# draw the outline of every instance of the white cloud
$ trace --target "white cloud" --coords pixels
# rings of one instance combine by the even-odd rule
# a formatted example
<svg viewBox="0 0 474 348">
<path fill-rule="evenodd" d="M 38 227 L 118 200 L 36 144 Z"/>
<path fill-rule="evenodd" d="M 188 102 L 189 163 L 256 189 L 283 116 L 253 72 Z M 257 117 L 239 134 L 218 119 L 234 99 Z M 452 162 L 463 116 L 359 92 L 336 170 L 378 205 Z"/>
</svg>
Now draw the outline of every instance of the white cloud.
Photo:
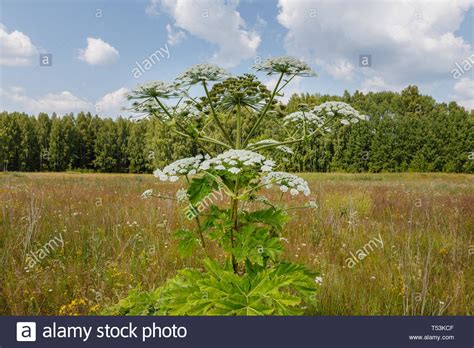
<svg viewBox="0 0 474 348">
<path fill-rule="evenodd" d="M 147 8 L 148 13 L 157 13 L 157 7 L 170 15 L 174 21 L 174 26 L 182 29 L 194 36 L 217 46 L 217 50 L 213 55 L 212 60 L 217 63 L 225 67 L 231 67 L 236 65 L 242 60 L 255 57 L 257 48 L 260 45 L 261 39 L 258 33 L 254 31 L 246 30 L 246 25 L 239 12 L 237 11 L 238 1 L 234 0 L 197 0 L 193 1 L 183 0 L 153 0 Z"/>
<path fill-rule="evenodd" d="M 292 81 L 279 93 L 283 93 L 283 97 L 276 97 L 276 99 L 284 103 L 287 103 L 293 94 L 297 94 L 304 93 L 301 86 L 302 78 L 298 76 L 292 79 Z M 278 80 L 279 76 L 275 75 L 263 82 L 267 88 L 272 92 L 275 87 Z"/>
<path fill-rule="evenodd" d="M 90 110 L 93 105 L 86 100 L 76 96 L 68 91 L 64 91 L 57 93 L 49 93 L 43 96 L 37 98 L 33 98 L 26 95 L 24 89 L 20 87 L 14 87 L 5 90 L 1 88 L 0 95 L 11 101 L 20 108 L 19 110 L 37 114 L 40 112 L 49 112 L 66 113 L 84 110 Z"/>
<path fill-rule="evenodd" d="M 16 30 L 8 33 L 5 26 L 0 23 L 0 65 L 9 66 L 22 66 L 29 65 L 34 57 L 38 55 L 38 49 L 33 44 L 30 38 L 26 35 Z"/>
<path fill-rule="evenodd" d="M 100 99 L 99 99 L 95 105 L 97 112 L 102 115 L 113 116 L 111 117 L 117 116 L 123 112 L 122 108 L 125 106 L 126 99 L 126 95 L 129 91 L 127 88 L 123 87 L 105 95 Z"/>
<path fill-rule="evenodd" d="M 411 1 L 375 1 L 361 0 L 341 1 L 335 0 L 307 1 L 279 0 L 279 13 L 277 19 L 288 31 L 285 38 L 285 47 L 288 53 L 318 64 L 335 78 L 346 79 L 353 74 L 365 74 L 364 70 L 369 70 L 381 77 L 389 84 L 425 83 L 448 77 L 455 63 L 467 58 L 473 53 L 473 47 L 461 37 L 455 35 L 473 2 L 472 0 L 434 1 L 415 0 Z M 358 68 L 360 54 L 372 54 L 372 68 Z"/>
<path fill-rule="evenodd" d="M 332 76 L 337 79 L 344 80 L 351 80 L 353 76 L 354 70 L 354 65 L 346 60 L 339 58 L 334 61 L 334 62 L 330 64 L 325 62 L 325 61 L 320 59 L 316 59 L 316 63 L 321 66 Z"/>
<path fill-rule="evenodd" d="M 92 65 L 104 65 L 112 63 L 119 58 L 119 52 L 112 46 L 108 43 L 99 38 L 92 38 L 88 37 L 87 40 L 87 48 L 79 50 L 79 59 L 80 59 Z"/>
<path fill-rule="evenodd" d="M 169 24 L 166 25 L 166 30 L 168 35 L 168 39 L 167 42 L 171 45 L 173 46 L 179 44 L 182 40 L 186 38 L 186 34 L 184 31 L 180 30 L 177 31 L 173 29 L 173 27 Z"/>
<path fill-rule="evenodd" d="M 454 85 L 454 89 L 456 93 L 454 99 L 461 105 L 468 109 L 474 109 L 474 79 L 466 78 L 462 78 Z"/>
<path fill-rule="evenodd" d="M 403 85 L 393 84 L 389 84 L 380 76 L 374 75 L 376 76 L 368 77 L 362 82 L 361 86 L 361 90 L 363 93 L 374 92 L 387 91 L 398 92 L 402 90 L 404 88 Z"/>
</svg>

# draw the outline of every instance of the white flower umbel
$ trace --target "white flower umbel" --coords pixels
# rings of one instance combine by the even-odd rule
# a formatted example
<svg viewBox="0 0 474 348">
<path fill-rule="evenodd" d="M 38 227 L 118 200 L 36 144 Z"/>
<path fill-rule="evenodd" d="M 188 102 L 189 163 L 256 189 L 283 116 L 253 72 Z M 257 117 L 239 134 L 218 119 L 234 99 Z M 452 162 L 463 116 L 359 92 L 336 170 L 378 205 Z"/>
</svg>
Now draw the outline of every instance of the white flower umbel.
<svg viewBox="0 0 474 348">
<path fill-rule="evenodd" d="M 189 120 L 194 119 L 196 119 L 200 117 L 201 113 L 193 104 L 187 104 L 181 103 L 177 106 L 171 108 L 172 114 L 179 117 L 182 117 Z"/>
<path fill-rule="evenodd" d="M 163 170 L 157 169 L 154 172 L 154 176 L 158 178 L 162 181 L 169 181 L 173 182 L 178 180 L 179 176 L 186 175 L 193 175 L 197 173 L 199 169 L 200 164 L 204 159 L 204 155 L 196 155 L 198 156 L 188 158 L 184 158 L 176 161 L 170 164 L 163 168 Z"/>
<path fill-rule="evenodd" d="M 183 202 L 187 200 L 188 198 L 188 194 L 186 189 L 182 188 L 178 190 L 175 195 L 178 202 Z"/>
<path fill-rule="evenodd" d="M 282 73 L 287 75 L 306 76 L 316 76 L 315 72 L 314 72 L 309 65 L 293 57 L 287 56 L 280 56 L 278 57 L 269 58 L 260 63 L 255 65 L 253 68 L 259 71 L 265 72 L 269 75 Z"/>
<path fill-rule="evenodd" d="M 309 128 L 318 127 L 324 124 L 324 118 L 319 116 L 315 113 L 311 112 L 296 111 L 287 115 L 283 119 L 285 125 L 294 125 L 297 129 L 302 128 L 305 122 Z"/>
<path fill-rule="evenodd" d="M 145 191 L 144 191 L 141 196 L 142 199 L 146 199 L 152 196 L 153 194 L 153 189 L 149 189 Z"/>
<path fill-rule="evenodd" d="M 127 99 L 140 99 L 161 98 L 165 99 L 181 97 L 182 93 L 175 84 L 169 84 L 165 82 L 161 81 L 152 81 L 137 86 L 137 87 L 128 94 Z"/>
<path fill-rule="evenodd" d="M 313 108 L 312 112 L 321 118 L 335 117 L 339 119 L 342 124 L 347 125 L 351 124 L 356 123 L 362 120 L 364 121 L 368 120 L 368 116 L 363 115 L 361 114 L 351 106 L 347 103 L 334 101 L 330 101 L 319 105 Z"/>
<path fill-rule="evenodd" d="M 271 188 L 273 184 L 279 186 L 280 191 L 284 192 L 284 193 L 289 191 L 291 195 L 295 196 L 302 192 L 306 196 L 310 195 L 310 190 L 307 182 L 303 179 L 293 174 L 288 173 L 284 172 L 271 172 L 264 176 L 261 180 L 263 185 L 268 188 Z"/>
<path fill-rule="evenodd" d="M 225 70 L 215 65 L 209 64 L 198 64 L 193 66 L 189 69 L 182 73 L 176 78 L 176 82 L 180 85 L 191 85 L 202 82 L 207 81 L 219 81 L 224 79 L 230 76 Z"/>
<path fill-rule="evenodd" d="M 252 151 L 246 150 L 240 150 L 234 149 L 225 152 L 213 158 L 203 161 L 200 166 L 200 170 L 211 171 L 216 171 L 219 175 L 227 173 L 233 174 L 237 174 L 242 171 L 251 170 L 258 172 L 271 172 L 276 163 L 271 160 L 267 160 L 264 156 Z"/>
</svg>

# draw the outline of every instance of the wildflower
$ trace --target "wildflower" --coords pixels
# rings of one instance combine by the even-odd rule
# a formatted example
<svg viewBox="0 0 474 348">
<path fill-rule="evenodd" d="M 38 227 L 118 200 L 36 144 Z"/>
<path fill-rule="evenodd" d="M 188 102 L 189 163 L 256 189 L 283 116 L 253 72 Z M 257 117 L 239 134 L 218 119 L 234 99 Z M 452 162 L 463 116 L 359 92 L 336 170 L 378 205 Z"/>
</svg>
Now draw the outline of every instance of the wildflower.
<svg viewBox="0 0 474 348">
<path fill-rule="evenodd" d="M 310 195 L 310 190 L 307 182 L 303 179 L 293 174 L 288 173 L 284 172 L 271 172 L 264 176 L 261 181 L 264 186 L 271 189 L 272 184 L 280 185 L 278 186 L 282 192 L 287 192 L 290 188 L 290 194 L 294 196 L 302 193 L 306 196 Z"/>
<path fill-rule="evenodd" d="M 199 167 L 200 170 L 216 170 L 220 172 L 235 174 L 239 173 L 243 170 L 254 170 L 258 172 L 267 172 L 272 170 L 275 165 L 275 162 L 271 160 L 267 160 L 263 155 L 247 150 L 237 150 L 229 150 L 213 158 L 208 159 L 202 162 Z"/>
<path fill-rule="evenodd" d="M 321 285 L 323 281 L 323 278 L 321 276 L 317 276 L 316 278 L 315 276 L 315 282 L 319 285 Z"/>
<path fill-rule="evenodd" d="M 144 191 L 141 196 L 142 199 L 146 199 L 150 197 L 150 195 L 151 197 L 153 193 L 153 189 L 149 189 L 145 191 Z"/>
<path fill-rule="evenodd" d="M 178 190 L 175 195 L 178 202 L 185 202 L 183 201 L 187 200 L 188 196 L 187 190 L 183 188 L 182 188 Z"/>
<path fill-rule="evenodd" d="M 318 127 L 324 124 L 324 118 L 319 116 L 312 112 L 298 111 L 291 113 L 283 118 L 284 125 L 288 125 L 290 124 L 294 125 L 298 128 L 302 128 L 305 122 L 309 127 Z"/>
<path fill-rule="evenodd" d="M 328 117 L 335 117 L 339 118 L 341 123 L 345 125 L 356 123 L 360 121 L 367 121 L 369 117 L 361 114 L 351 106 L 347 103 L 334 101 L 330 101 L 321 104 L 313 108 L 312 112 L 318 116 L 324 119 Z"/>
<path fill-rule="evenodd" d="M 238 174 L 241 170 L 241 169 L 234 167 L 233 167 L 228 170 L 228 171 L 233 174 Z"/>
<path fill-rule="evenodd" d="M 132 91 L 127 95 L 127 99 L 148 99 L 161 98 L 165 99 L 174 98 L 182 96 L 182 92 L 178 90 L 177 86 L 174 84 L 169 84 L 165 82 L 161 81 L 152 81 L 144 84 L 139 85 Z"/>
<path fill-rule="evenodd" d="M 223 69 L 215 65 L 209 64 L 197 64 L 192 67 L 181 74 L 176 78 L 176 82 L 180 85 L 191 85 L 202 82 L 207 81 L 219 81 L 229 76 L 229 74 Z"/>
<path fill-rule="evenodd" d="M 158 178 L 162 181 L 169 181 L 173 182 L 178 180 L 179 176 L 186 175 L 193 175 L 197 173 L 201 163 L 204 159 L 204 155 L 196 155 L 198 156 L 188 158 L 184 158 L 176 161 L 163 168 L 163 170 L 157 169 L 154 172 L 154 176 Z"/>
<path fill-rule="evenodd" d="M 173 115 L 179 116 L 188 119 L 188 120 L 192 119 L 196 119 L 200 117 L 201 113 L 193 104 L 184 104 L 182 103 L 177 106 L 171 108 Z"/>
<path fill-rule="evenodd" d="M 253 68 L 259 71 L 265 72 L 269 75 L 282 73 L 287 75 L 304 76 L 310 77 L 316 75 L 309 65 L 293 57 L 287 56 L 281 56 L 277 57 L 269 58 L 260 63 L 255 65 Z"/>
</svg>

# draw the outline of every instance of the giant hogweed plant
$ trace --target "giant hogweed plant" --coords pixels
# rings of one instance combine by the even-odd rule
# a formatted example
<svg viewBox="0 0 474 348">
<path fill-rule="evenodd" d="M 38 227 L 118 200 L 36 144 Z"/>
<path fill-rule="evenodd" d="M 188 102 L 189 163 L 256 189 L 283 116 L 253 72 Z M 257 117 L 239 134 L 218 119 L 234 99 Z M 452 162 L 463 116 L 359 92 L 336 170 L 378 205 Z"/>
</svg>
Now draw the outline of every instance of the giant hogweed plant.
<svg viewBox="0 0 474 348">
<path fill-rule="evenodd" d="M 187 217 L 194 221 L 194 228 L 177 230 L 174 234 L 180 254 L 185 258 L 200 250 L 204 256 L 201 269 L 183 269 L 154 291 L 147 292 L 136 289 L 130 292 L 129 296 L 107 310 L 107 314 L 136 315 L 297 315 L 316 303 L 318 287 L 323 278 L 301 265 L 282 260 L 283 244 L 281 234 L 289 217 L 289 210 L 297 208 L 313 208 L 314 202 L 310 200 L 302 207 L 291 206 L 291 198 L 299 195 L 310 196 L 310 188 L 305 180 L 293 174 L 279 171 L 279 163 L 273 159 L 281 159 L 293 153 L 292 146 L 329 131 L 337 125 L 346 126 L 366 118 L 347 104 L 339 102 L 328 102 L 309 110 L 303 105 L 299 111 L 286 115 L 277 112 L 277 97 L 281 96 L 285 87 L 297 76 L 316 76 L 307 64 L 291 57 L 269 58 L 255 66 L 256 71 L 277 76 L 277 82 L 271 92 L 252 75 L 233 77 L 217 66 L 206 64 L 195 65 L 180 75 L 172 84 L 156 81 L 137 87 L 129 96 L 136 112 L 155 117 L 173 132 L 192 141 L 198 150 L 196 156 L 179 160 L 155 171 L 154 175 L 161 181 L 177 181 L 182 178 L 185 187 L 177 192 L 175 197 L 165 197 L 150 190 L 144 191 L 143 196 L 177 200 L 181 204 L 189 206 Z M 261 127 L 266 117 L 280 125 L 285 137 L 281 139 L 256 139 L 262 135 Z M 202 203 L 218 191 L 226 196 L 226 203 L 215 202 L 204 208 Z M 225 256 L 224 261 L 208 257 L 210 248 L 219 248 Z M 272 189 L 279 191 L 279 199 L 273 202 L 264 195 Z M 203 97 L 194 97 L 190 89 L 197 86 L 202 88 Z"/>
</svg>

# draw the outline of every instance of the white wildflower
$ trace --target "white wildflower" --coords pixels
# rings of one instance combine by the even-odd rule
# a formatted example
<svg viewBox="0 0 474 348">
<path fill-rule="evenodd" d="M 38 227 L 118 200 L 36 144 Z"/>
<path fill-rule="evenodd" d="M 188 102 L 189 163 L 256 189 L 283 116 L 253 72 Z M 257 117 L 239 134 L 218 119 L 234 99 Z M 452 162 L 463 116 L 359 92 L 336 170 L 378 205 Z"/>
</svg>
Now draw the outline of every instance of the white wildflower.
<svg viewBox="0 0 474 348">
<path fill-rule="evenodd" d="M 321 276 L 317 276 L 316 278 L 315 276 L 315 282 L 319 285 L 321 285 L 323 281 L 323 278 Z"/>
<path fill-rule="evenodd" d="M 139 85 L 127 95 L 127 99 L 144 99 L 161 98 L 166 99 L 170 98 L 174 98 L 182 96 L 182 92 L 179 90 L 175 84 L 169 84 L 165 82 L 161 81 L 152 81 Z"/>
<path fill-rule="evenodd" d="M 241 170 L 241 169 L 234 167 L 230 168 L 229 167 L 228 171 L 233 174 L 238 174 Z"/>
<path fill-rule="evenodd" d="M 205 81 L 219 81 L 224 79 L 230 76 L 225 70 L 215 65 L 209 64 L 198 64 L 193 66 L 181 74 L 176 78 L 176 83 L 184 85 L 190 85 L 198 83 Z"/>
<path fill-rule="evenodd" d="M 369 120 L 367 116 L 361 114 L 351 106 L 347 103 L 334 101 L 330 101 L 321 104 L 313 108 L 312 112 L 319 117 L 324 119 L 328 117 L 335 117 L 339 118 L 341 123 L 345 125 L 356 123 L 362 120 L 364 121 Z"/>
<path fill-rule="evenodd" d="M 293 57 L 287 56 L 281 56 L 265 59 L 262 63 L 256 64 L 253 68 L 259 71 L 265 72 L 269 75 L 276 74 L 281 74 L 281 73 L 289 75 L 306 76 L 316 76 L 316 75 L 309 65 Z"/>
<path fill-rule="evenodd" d="M 175 195 L 178 202 L 185 202 L 183 201 L 187 200 L 188 196 L 187 190 L 183 188 L 182 188 L 178 190 Z"/>
<path fill-rule="evenodd" d="M 261 181 L 263 185 L 267 187 L 273 184 L 279 185 L 279 187 L 282 192 L 287 192 L 290 188 L 290 195 L 297 195 L 302 192 L 306 196 L 310 195 L 310 190 L 307 182 L 303 179 L 293 174 L 288 173 L 284 172 L 269 172 L 266 176 L 262 177 Z"/>
<path fill-rule="evenodd" d="M 153 193 L 153 189 L 149 189 L 145 191 L 144 191 L 141 196 L 142 199 L 146 199 L 150 197 L 150 195 L 151 197 Z"/>
<path fill-rule="evenodd" d="M 302 128 L 305 122 L 308 127 L 318 127 L 324 124 L 324 118 L 321 117 L 312 112 L 298 111 L 291 113 L 283 118 L 284 125 L 293 125 L 297 128 Z"/>
<path fill-rule="evenodd" d="M 267 160 L 263 155 L 247 150 L 235 150 L 229 150 L 213 158 L 205 160 L 200 164 L 199 169 L 204 171 L 211 170 L 226 171 L 232 174 L 236 174 L 244 170 L 253 170 L 259 172 L 271 171 L 275 165 L 275 161 Z"/>
<path fill-rule="evenodd" d="M 188 158 L 184 158 L 176 161 L 168 165 L 162 170 L 158 169 L 154 171 L 154 175 L 162 181 L 166 181 L 168 180 L 172 182 L 177 181 L 181 175 L 193 175 L 197 173 L 199 169 L 200 163 L 204 160 L 204 156 L 200 155 L 196 155 L 198 156 Z"/>
</svg>

